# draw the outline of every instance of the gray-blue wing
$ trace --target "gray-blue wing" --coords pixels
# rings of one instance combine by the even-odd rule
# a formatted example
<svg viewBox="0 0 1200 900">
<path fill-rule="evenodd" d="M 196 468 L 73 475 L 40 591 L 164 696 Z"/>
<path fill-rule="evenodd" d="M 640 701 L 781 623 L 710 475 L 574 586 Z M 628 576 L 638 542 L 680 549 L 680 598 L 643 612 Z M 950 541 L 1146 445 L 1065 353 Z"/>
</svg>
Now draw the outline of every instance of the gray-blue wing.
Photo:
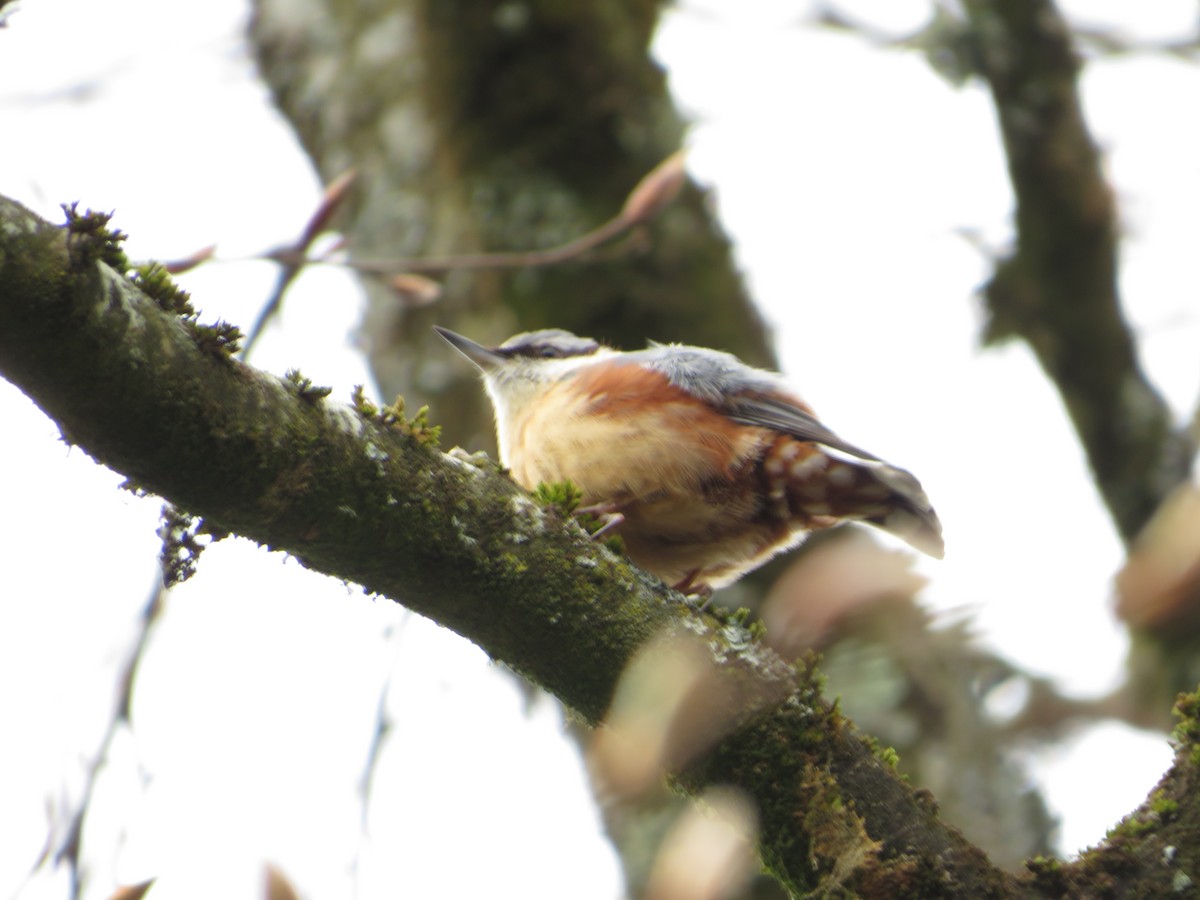
<svg viewBox="0 0 1200 900">
<path fill-rule="evenodd" d="M 816 442 L 867 460 L 878 460 L 876 456 L 846 441 L 825 426 L 806 409 L 788 398 L 786 388 L 770 373 L 750 367 L 728 354 L 674 345 L 655 345 L 630 357 L 663 373 L 672 384 L 705 401 L 739 423 L 773 429 L 793 436 L 800 440 Z"/>
<path fill-rule="evenodd" d="M 769 428 L 789 434 L 801 440 L 812 441 L 853 455 L 866 460 L 878 461 L 878 457 L 846 441 L 825 426 L 810 413 L 781 397 L 758 395 L 744 395 L 733 399 L 726 406 L 726 411 L 735 422 Z"/>
<path fill-rule="evenodd" d="M 727 354 L 676 346 L 655 346 L 632 357 L 664 374 L 672 384 L 711 405 L 739 423 L 771 429 L 864 459 L 859 468 L 888 490 L 885 510 L 865 518 L 868 522 L 893 533 L 935 558 L 943 558 L 944 552 L 941 524 L 920 484 L 909 472 L 886 463 L 873 454 L 845 441 L 821 423 L 806 406 L 792 397 L 780 379 L 770 373 L 749 367 Z"/>
</svg>

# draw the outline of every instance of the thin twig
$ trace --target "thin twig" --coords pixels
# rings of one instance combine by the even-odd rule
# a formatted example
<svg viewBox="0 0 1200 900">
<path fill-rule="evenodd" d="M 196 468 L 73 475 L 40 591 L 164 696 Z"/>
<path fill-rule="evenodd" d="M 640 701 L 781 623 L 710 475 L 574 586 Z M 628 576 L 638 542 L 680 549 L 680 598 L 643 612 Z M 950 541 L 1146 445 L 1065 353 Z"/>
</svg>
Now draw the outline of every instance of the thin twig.
<svg viewBox="0 0 1200 900">
<path fill-rule="evenodd" d="M 354 858 L 351 864 L 354 897 L 359 893 L 359 877 L 363 852 L 369 838 L 369 814 L 374 782 L 377 774 L 385 743 L 394 724 L 388 708 L 394 682 L 394 654 L 393 663 L 380 687 L 371 739 L 358 786 L 358 793 L 360 812 L 360 832 Z M 410 611 L 401 609 L 399 621 L 387 629 L 387 636 L 395 645 L 398 652 L 403 634 L 411 617 Z"/>
<path fill-rule="evenodd" d="M 137 630 L 121 665 L 112 712 L 99 745 L 88 764 L 82 794 L 74 809 L 62 840 L 55 840 L 51 834 L 42 853 L 35 862 L 26 880 L 32 879 L 48 862 L 55 867 L 65 862 L 70 871 L 72 900 L 78 900 L 84 890 L 80 867 L 80 855 L 84 825 L 102 768 L 107 761 L 114 741 L 122 726 L 130 726 L 130 714 L 135 676 L 156 625 L 165 607 L 167 591 L 160 581 L 148 599 L 137 621 Z"/>
<path fill-rule="evenodd" d="M 266 326 L 280 311 L 286 291 L 305 268 L 314 265 L 335 265 L 364 275 L 391 278 L 390 288 L 413 304 L 429 303 L 439 295 L 436 283 L 424 280 L 421 273 L 438 274 L 463 270 L 536 268 L 600 258 L 598 251 L 650 221 L 675 199 L 686 180 L 683 151 L 676 151 L 644 176 L 628 195 L 620 212 L 597 228 L 562 244 L 540 250 L 454 254 L 436 257 L 374 259 L 334 259 L 329 251 L 316 258 L 309 255 L 312 245 L 325 230 L 350 192 L 356 177 L 353 171 L 341 175 L 325 189 L 321 202 L 295 241 L 254 256 L 233 260 L 216 258 L 211 246 L 167 266 L 169 271 L 180 272 L 208 262 L 267 260 L 282 266 L 274 287 L 250 329 L 239 356 L 246 362 Z"/>
</svg>

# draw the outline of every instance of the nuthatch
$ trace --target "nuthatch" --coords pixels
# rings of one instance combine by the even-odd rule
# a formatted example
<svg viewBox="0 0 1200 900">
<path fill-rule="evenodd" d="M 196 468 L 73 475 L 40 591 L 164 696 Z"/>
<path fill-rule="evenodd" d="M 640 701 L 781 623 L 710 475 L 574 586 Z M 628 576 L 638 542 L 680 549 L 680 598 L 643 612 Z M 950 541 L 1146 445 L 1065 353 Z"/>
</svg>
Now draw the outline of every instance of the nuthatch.
<svg viewBox="0 0 1200 900">
<path fill-rule="evenodd" d="M 817 420 L 811 408 L 788 389 L 779 375 L 748 366 L 727 353 L 697 347 L 653 344 L 643 351 L 620 352 L 562 330 L 542 330 L 518 335 L 491 349 L 439 326 L 435 331 L 480 369 L 495 410 L 501 460 L 518 483 L 530 490 L 540 482 L 572 481 L 582 490 L 584 502 L 611 517 L 632 561 L 683 591 L 701 591 L 730 583 L 778 553 L 799 543 L 807 532 L 859 519 L 892 533 L 933 557 L 944 556 L 940 521 L 915 477 L 842 439 Z"/>
</svg>

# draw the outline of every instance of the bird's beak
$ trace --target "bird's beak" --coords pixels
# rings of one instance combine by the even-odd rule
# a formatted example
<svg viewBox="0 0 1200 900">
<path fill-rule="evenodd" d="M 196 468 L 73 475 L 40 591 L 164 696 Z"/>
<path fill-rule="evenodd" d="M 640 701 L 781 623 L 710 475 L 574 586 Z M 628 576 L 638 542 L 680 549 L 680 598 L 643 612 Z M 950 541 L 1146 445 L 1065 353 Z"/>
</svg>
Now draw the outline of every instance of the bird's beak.
<svg viewBox="0 0 1200 900">
<path fill-rule="evenodd" d="M 467 338 L 448 329 L 434 325 L 434 331 L 455 349 L 466 357 L 482 370 L 488 371 L 497 367 L 505 361 L 505 357 Z"/>
</svg>

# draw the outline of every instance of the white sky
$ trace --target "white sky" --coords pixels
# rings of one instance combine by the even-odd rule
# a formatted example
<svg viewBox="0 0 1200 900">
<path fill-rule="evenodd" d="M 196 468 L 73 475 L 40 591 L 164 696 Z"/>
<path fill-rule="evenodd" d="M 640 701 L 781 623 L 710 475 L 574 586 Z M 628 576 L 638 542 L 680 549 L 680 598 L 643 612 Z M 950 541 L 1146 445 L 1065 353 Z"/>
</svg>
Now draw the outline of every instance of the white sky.
<svg viewBox="0 0 1200 900">
<path fill-rule="evenodd" d="M 755 295 L 776 328 L 786 371 L 836 430 L 919 474 L 946 525 L 947 561 L 920 563 L 936 609 L 970 608 L 986 643 L 1079 693 L 1100 693 L 1118 678 L 1126 643 L 1110 612 L 1110 579 L 1121 553 L 1056 396 L 1023 346 L 979 351 L 977 288 L 988 266 L 956 232 L 967 228 L 998 248 L 1008 238 L 1010 199 L 990 104 L 981 88 L 949 89 L 916 56 L 876 51 L 855 38 L 794 27 L 793 3 L 708 1 L 671 15 L 657 45 L 680 101 L 694 117 L 692 171 L 713 183 Z M 94 896 L 158 873 L 154 897 L 255 896 L 261 860 L 272 859 L 311 897 L 348 896 L 357 852 L 360 896 L 459 897 L 512 885 L 523 897 L 617 897 L 620 877 L 585 795 L 578 757 L 550 703 L 526 711 L 523 695 L 471 645 L 394 606 L 231 540 L 206 553 L 198 577 L 177 592 L 147 660 L 135 705 L 136 736 L 118 740 L 89 823 Z M 189 6 L 138 0 L 27 0 L 0 38 L 0 191 L 56 220 L 60 200 L 116 211 L 133 257 L 174 258 L 215 241 L 230 258 L 294 236 L 316 201 L 319 185 L 255 78 L 239 35 L 248 11 L 236 0 Z M 115 490 L 120 479 L 57 441 L 55 427 L 12 387 L 0 381 L 0 447 L 0 723 L 0 897 L 15 891 L 43 841 L 47 804 L 73 805 L 108 713 L 116 667 L 154 577 L 158 504 Z M 1200 198 L 1200 127 L 1194 118 L 1200 70 L 1166 58 L 1134 57 L 1090 65 L 1083 86 L 1087 112 L 1116 184 L 1126 227 L 1121 285 L 1151 373 L 1182 417 L 1196 401 L 1200 297 L 1195 209 Z M 1093 841 L 1146 794 L 1169 759 L 1163 738 L 1107 725 L 1033 761 L 1062 823 L 1066 851 Z M 296 365 L 343 399 L 367 374 L 329 322 L 352 331 L 361 299 L 342 273 L 315 269 L 300 280 L 253 362 L 278 373 Z M 264 263 L 203 267 L 186 280 L 205 316 L 249 324 L 275 273 Z M 1177 34 L 1195 23 L 1189 0 L 1140 2 L 1133 23 L 1119 1 L 1072 0 L 1074 14 L 1151 39 Z M 394 728 L 375 787 L 369 838 L 360 850 L 356 790 L 386 673 Z M 922 21 L 924 2 L 850 3 L 877 24 L 901 30 Z M 1127 760 L 1097 792 L 1083 759 Z M 62 897 L 63 882 L 44 878 L 26 887 L 26 897 Z"/>
</svg>

